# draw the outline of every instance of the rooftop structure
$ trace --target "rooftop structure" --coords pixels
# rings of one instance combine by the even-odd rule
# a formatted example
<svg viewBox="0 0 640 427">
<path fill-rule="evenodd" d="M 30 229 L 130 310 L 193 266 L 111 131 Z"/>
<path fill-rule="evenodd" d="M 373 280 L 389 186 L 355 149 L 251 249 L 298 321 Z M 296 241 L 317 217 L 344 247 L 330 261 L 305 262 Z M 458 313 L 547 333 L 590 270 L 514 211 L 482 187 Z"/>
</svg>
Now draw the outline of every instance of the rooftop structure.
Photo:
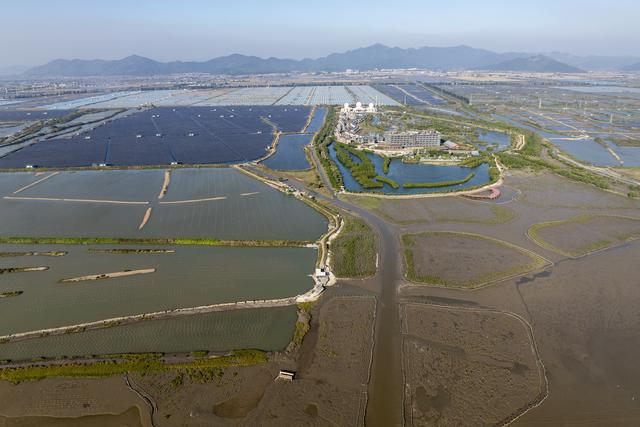
<svg viewBox="0 0 640 427">
<path fill-rule="evenodd" d="M 402 132 L 392 131 L 384 133 L 384 145 L 391 147 L 414 147 L 423 148 L 427 147 L 440 148 L 441 136 L 440 132 L 430 129 L 432 130 L 418 131 L 408 131 Z"/>
</svg>

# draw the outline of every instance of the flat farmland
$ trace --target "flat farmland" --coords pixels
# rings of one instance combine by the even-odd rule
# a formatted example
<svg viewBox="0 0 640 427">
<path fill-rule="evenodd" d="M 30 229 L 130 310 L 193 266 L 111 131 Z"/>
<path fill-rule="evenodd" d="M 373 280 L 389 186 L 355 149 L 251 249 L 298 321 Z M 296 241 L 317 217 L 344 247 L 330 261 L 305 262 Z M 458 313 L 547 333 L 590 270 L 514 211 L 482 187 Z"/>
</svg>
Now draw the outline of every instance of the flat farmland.
<svg viewBox="0 0 640 427">
<path fill-rule="evenodd" d="M 174 163 L 193 164 L 215 164 L 240 163 L 255 160 L 265 156 L 268 148 L 273 143 L 275 128 L 282 132 L 300 132 L 306 124 L 310 111 L 309 107 L 281 107 L 266 106 L 262 107 L 201 107 L 155 108 L 138 112 L 107 123 L 83 133 L 69 138 L 52 139 L 27 146 L 8 154 L 0 159 L 0 168 L 18 169 L 30 165 L 51 168 L 82 167 L 103 164 L 118 166 L 156 166 Z"/>
<path fill-rule="evenodd" d="M 284 349 L 291 340 L 297 316 L 296 306 L 237 310 L 217 312 L 167 319 L 146 321 L 115 327 L 0 344 L 0 360 L 25 360 L 40 357 L 68 357 L 126 353 L 145 353 L 149 352 L 182 353 L 196 350 L 219 351 L 247 348 L 275 351 Z"/>
<path fill-rule="evenodd" d="M 212 169 L 179 169 L 168 172 L 157 170 L 50 172 L 38 175 L 31 173 L 0 174 L 0 237 L 122 237 L 143 238 L 147 237 L 170 238 L 185 237 L 233 240 L 281 240 L 314 241 L 327 231 L 327 219 L 308 205 L 234 169 L 216 168 Z M 166 175 L 168 190 L 160 199 Z M 147 211 L 150 216 L 144 221 Z"/>
<path fill-rule="evenodd" d="M 309 276 L 315 268 L 317 250 L 310 248 L 251 248 L 182 246 L 161 248 L 174 252 L 160 253 L 118 253 L 90 251 L 87 246 L 41 245 L 0 245 L 0 252 L 60 251 L 67 255 L 55 257 L 33 256 L 0 257 L 0 268 L 47 267 L 46 271 L 16 272 L 7 271 L 0 275 L 0 292 L 22 291 L 22 295 L 0 299 L 0 309 L 4 315 L 0 327 L 0 335 L 50 328 L 156 311 L 249 300 L 287 298 L 307 292 L 314 284 Z M 153 273 L 75 282 L 61 282 L 62 279 L 144 269 L 153 269 Z M 100 250 L 119 247 L 100 247 L 92 248 Z M 151 247 L 135 246 L 137 250 Z"/>
</svg>

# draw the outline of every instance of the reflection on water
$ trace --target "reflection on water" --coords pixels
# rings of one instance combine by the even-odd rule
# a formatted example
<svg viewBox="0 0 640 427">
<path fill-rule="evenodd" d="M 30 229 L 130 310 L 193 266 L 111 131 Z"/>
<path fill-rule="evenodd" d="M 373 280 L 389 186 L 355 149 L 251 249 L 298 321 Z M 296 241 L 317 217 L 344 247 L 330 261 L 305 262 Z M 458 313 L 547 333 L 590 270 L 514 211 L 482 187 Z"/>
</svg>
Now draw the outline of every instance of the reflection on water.
<svg viewBox="0 0 640 427">
<path fill-rule="evenodd" d="M 282 135 L 279 140 L 276 153 L 263 162 L 268 167 L 275 170 L 302 170 L 310 168 L 310 167 L 304 147 L 310 144 L 313 137 L 313 134 L 291 134 L 287 135 Z"/>
<path fill-rule="evenodd" d="M 488 183 L 490 179 L 488 172 L 489 168 L 486 163 L 475 168 L 468 168 L 457 166 L 446 166 L 423 164 L 416 164 L 404 163 L 399 158 L 392 161 L 387 174 L 382 173 L 384 160 L 379 156 L 372 154 L 367 154 L 374 164 L 378 175 L 384 176 L 393 180 L 399 184 L 400 188 L 394 189 L 386 183 L 382 189 L 374 190 L 389 194 L 417 194 L 450 190 L 459 190 Z M 337 160 L 335 148 L 333 144 L 329 148 L 330 155 L 338 166 L 343 176 L 345 188 L 349 191 L 356 192 L 370 191 L 363 188 L 352 176 L 348 169 Z M 441 182 L 462 180 L 471 173 L 475 173 L 474 177 L 469 181 L 463 184 L 434 188 L 417 188 L 409 189 L 403 188 L 401 184 L 414 183 Z"/>
</svg>

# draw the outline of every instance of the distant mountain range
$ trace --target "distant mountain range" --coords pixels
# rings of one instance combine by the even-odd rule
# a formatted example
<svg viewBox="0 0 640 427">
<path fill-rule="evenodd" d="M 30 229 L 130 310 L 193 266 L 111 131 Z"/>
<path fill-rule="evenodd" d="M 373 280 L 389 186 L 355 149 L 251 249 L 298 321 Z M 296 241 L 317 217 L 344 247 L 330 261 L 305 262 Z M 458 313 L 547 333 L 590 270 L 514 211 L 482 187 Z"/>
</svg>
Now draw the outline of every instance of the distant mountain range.
<svg viewBox="0 0 640 427">
<path fill-rule="evenodd" d="M 624 71 L 630 71 L 634 72 L 636 71 L 640 71 L 640 62 L 633 64 L 627 66 L 622 69 Z"/>
<path fill-rule="evenodd" d="M 574 66 L 563 63 L 543 55 L 537 55 L 535 56 L 512 59 L 482 68 L 493 71 L 516 71 L 539 72 L 575 73 L 581 73 L 585 71 Z"/>
<path fill-rule="evenodd" d="M 499 53 L 467 46 L 446 47 L 399 48 L 376 44 L 371 46 L 315 59 L 305 59 L 299 60 L 272 58 L 262 58 L 237 54 L 224 56 L 201 62 L 185 62 L 181 61 L 161 62 L 135 55 L 118 60 L 69 60 L 59 59 L 26 71 L 25 75 L 34 77 L 53 76 L 68 76 L 72 77 L 129 75 L 138 76 L 163 75 L 182 73 L 202 73 L 236 75 L 296 72 L 334 72 L 349 69 L 365 70 L 382 69 L 400 69 L 415 68 L 441 70 L 485 70 L 572 73 L 579 72 L 583 69 L 593 69 L 587 64 L 596 63 L 600 68 L 610 64 L 614 68 L 620 68 L 639 61 L 640 58 L 610 58 L 608 62 L 604 57 L 596 57 L 584 58 L 558 53 L 546 56 L 523 53 Z M 560 59 L 564 55 L 565 60 Z"/>
</svg>

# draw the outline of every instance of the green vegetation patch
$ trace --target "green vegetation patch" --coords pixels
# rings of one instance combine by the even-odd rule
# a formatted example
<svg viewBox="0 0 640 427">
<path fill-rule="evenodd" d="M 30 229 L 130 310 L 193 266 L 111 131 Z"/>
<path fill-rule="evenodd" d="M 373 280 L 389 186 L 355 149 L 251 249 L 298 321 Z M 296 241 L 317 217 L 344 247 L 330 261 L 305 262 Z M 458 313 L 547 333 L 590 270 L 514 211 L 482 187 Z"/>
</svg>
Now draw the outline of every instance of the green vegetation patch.
<svg viewBox="0 0 640 427">
<path fill-rule="evenodd" d="M 387 177 L 381 176 L 379 175 L 375 177 L 376 180 L 380 182 L 385 183 L 392 187 L 392 188 L 396 189 L 400 188 L 400 185 L 395 181 Z"/>
<path fill-rule="evenodd" d="M 471 173 L 461 180 L 451 181 L 432 182 L 426 183 L 409 183 L 403 184 L 403 188 L 409 189 L 418 188 L 436 188 L 445 187 L 463 184 L 469 181 L 475 177 L 476 173 Z"/>
<path fill-rule="evenodd" d="M 350 278 L 357 278 L 368 277 L 376 273 L 376 263 L 377 255 L 375 234 L 365 221 L 357 217 L 344 215 L 345 222 L 341 231 L 331 243 L 331 267 L 333 272 L 337 277 Z"/>
<path fill-rule="evenodd" d="M 0 258 L 5 257 L 14 257 L 35 256 L 58 257 L 64 256 L 68 253 L 64 251 L 48 251 L 44 252 L 30 251 L 25 252 L 0 252 Z"/>
<path fill-rule="evenodd" d="M 556 156 L 553 150 L 547 150 L 550 157 L 558 162 L 558 164 L 554 164 L 541 158 L 542 151 L 545 144 L 541 136 L 531 131 L 523 131 L 526 139 L 526 143 L 523 149 L 518 153 L 502 152 L 496 154 L 504 166 L 514 169 L 527 169 L 536 171 L 547 170 L 574 181 L 589 184 L 602 189 L 608 189 L 610 185 L 609 181 L 603 177 L 565 161 Z"/>
<path fill-rule="evenodd" d="M 527 230 L 528 237 L 538 245 L 561 255 L 573 258 L 578 258 L 599 250 L 605 249 L 627 241 L 640 238 L 640 218 L 627 217 L 610 215 L 589 215 L 581 215 L 564 220 L 546 222 L 535 224 Z"/>
<path fill-rule="evenodd" d="M 383 169 L 383 173 L 386 174 L 389 172 L 389 169 L 391 162 L 392 159 L 390 157 L 384 156 Z"/>
<path fill-rule="evenodd" d="M 548 261 L 536 254 L 520 247 L 504 241 L 472 233 L 442 231 L 403 235 L 401 239 L 404 247 L 403 251 L 406 269 L 405 274 L 409 281 L 445 287 L 470 289 L 482 287 L 494 282 L 510 278 L 536 270 L 548 265 Z"/>
<path fill-rule="evenodd" d="M 16 383 L 24 381 L 37 380 L 55 377 L 104 377 L 122 374 L 126 372 L 139 372 L 144 373 L 177 370 L 187 370 L 220 369 L 230 367 L 239 367 L 253 365 L 268 362 L 267 354 L 258 350 L 238 350 L 223 356 L 207 358 L 199 358 L 193 361 L 169 363 L 163 361 L 160 355 L 155 354 L 133 355 L 121 358 L 84 363 L 71 363 L 9 368 L 0 369 L 0 379 Z"/>
<path fill-rule="evenodd" d="M 317 156 L 326 173 L 331 185 L 336 189 L 340 189 L 343 185 L 343 178 L 338 167 L 332 159 L 329 153 L 328 148 L 334 141 L 333 133 L 337 122 L 337 115 L 338 113 L 336 108 L 331 108 L 328 112 L 323 126 L 314 138 L 313 144 L 315 148 Z"/>
<path fill-rule="evenodd" d="M 365 189 L 375 189 L 383 187 L 383 183 L 375 180 L 378 175 L 374 164 L 365 152 L 356 149 L 347 145 L 336 142 L 336 156 L 339 162 L 345 166 L 356 181 Z M 352 159 L 352 155 L 359 159 L 356 161 Z"/>
</svg>

